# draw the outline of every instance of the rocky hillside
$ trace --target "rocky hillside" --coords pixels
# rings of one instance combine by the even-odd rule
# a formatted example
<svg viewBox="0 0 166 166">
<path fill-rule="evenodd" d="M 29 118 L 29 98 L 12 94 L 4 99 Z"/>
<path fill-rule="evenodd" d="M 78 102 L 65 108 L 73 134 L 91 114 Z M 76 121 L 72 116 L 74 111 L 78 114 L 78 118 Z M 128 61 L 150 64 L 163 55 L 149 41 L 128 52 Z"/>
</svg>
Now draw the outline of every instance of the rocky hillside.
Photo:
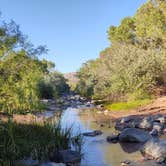
<svg viewBox="0 0 166 166">
<path fill-rule="evenodd" d="M 64 76 L 69 82 L 73 83 L 77 83 L 78 82 L 78 78 L 76 76 L 76 72 L 72 72 L 68 73 L 65 73 Z"/>
<path fill-rule="evenodd" d="M 69 73 L 65 73 L 64 76 L 68 81 L 66 82 L 69 84 L 71 92 L 72 91 L 74 91 L 78 82 L 78 78 L 76 76 L 76 72 L 71 72 Z"/>
</svg>

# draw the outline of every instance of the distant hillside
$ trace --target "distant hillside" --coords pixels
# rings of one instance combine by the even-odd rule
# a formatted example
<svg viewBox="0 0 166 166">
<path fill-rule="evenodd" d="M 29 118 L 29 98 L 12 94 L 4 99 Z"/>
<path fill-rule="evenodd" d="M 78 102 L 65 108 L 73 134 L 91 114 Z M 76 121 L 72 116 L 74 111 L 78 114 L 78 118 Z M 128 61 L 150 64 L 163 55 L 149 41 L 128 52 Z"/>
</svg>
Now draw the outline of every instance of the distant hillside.
<svg viewBox="0 0 166 166">
<path fill-rule="evenodd" d="M 69 84 L 76 84 L 78 82 L 78 78 L 76 76 L 76 72 L 69 72 L 71 73 L 66 73 L 65 72 L 64 77 L 68 80 Z"/>
</svg>

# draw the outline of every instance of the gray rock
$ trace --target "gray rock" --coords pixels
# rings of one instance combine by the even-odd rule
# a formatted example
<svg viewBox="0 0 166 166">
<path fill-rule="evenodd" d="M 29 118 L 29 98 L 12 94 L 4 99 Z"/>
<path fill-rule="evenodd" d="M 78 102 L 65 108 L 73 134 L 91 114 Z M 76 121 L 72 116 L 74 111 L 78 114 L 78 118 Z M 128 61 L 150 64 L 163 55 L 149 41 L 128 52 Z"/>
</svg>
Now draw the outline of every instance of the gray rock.
<svg viewBox="0 0 166 166">
<path fill-rule="evenodd" d="M 117 143 L 119 139 L 119 135 L 113 135 L 109 136 L 106 138 L 107 142 L 112 143 Z"/>
<path fill-rule="evenodd" d="M 71 164 L 75 164 L 80 163 L 81 159 L 81 155 L 77 152 L 72 150 L 61 150 L 63 151 L 59 151 L 59 156 L 61 160 L 62 163 Z"/>
<path fill-rule="evenodd" d="M 159 136 L 159 133 L 157 129 L 152 129 L 152 130 L 149 134 L 153 136 Z"/>
<path fill-rule="evenodd" d="M 142 143 L 147 141 L 152 138 L 151 137 L 151 136 L 148 132 L 140 130 L 141 129 L 131 128 L 126 128 L 128 129 L 124 129 L 119 136 L 119 141 L 124 142 L 138 142 Z"/>
<path fill-rule="evenodd" d="M 138 161 L 133 161 L 128 160 L 121 162 L 121 166 L 165 166 L 165 163 L 157 163 L 156 161 L 152 160 Z"/>
<path fill-rule="evenodd" d="M 123 150 L 123 151 L 127 153 L 131 153 L 138 152 L 144 143 L 140 143 L 126 142 L 119 142 L 119 144 Z"/>
<path fill-rule="evenodd" d="M 83 136 L 88 136 L 92 137 L 97 136 L 102 134 L 102 131 L 98 130 L 94 130 L 96 131 L 88 132 L 83 133 Z"/>
<path fill-rule="evenodd" d="M 163 125 L 157 122 L 154 122 L 153 125 L 153 129 L 155 129 L 160 133 L 161 133 L 164 127 L 163 126 Z"/>
<path fill-rule="evenodd" d="M 30 158 L 29 159 L 23 160 L 18 160 L 14 162 L 14 166 L 35 166 L 39 164 L 39 161 L 38 160 L 34 160 Z"/>
<path fill-rule="evenodd" d="M 101 109 L 104 108 L 104 105 L 100 104 L 101 105 L 97 105 L 97 109 Z"/>
<path fill-rule="evenodd" d="M 154 121 L 157 121 L 161 123 L 162 124 L 166 124 L 166 116 L 162 116 L 158 118 Z"/>
<path fill-rule="evenodd" d="M 42 166 L 67 166 L 63 163 L 58 163 L 50 162 L 46 162 L 39 165 Z"/>
<path fill-rule="evenodd" d="M 138 127 L 142 129 L 144 129 L 148 130 L 152 129 L 153 125 L 153 121 L 151 117 L 147 117 L 143 118 L 143 119 L 140 123 Z"/>
<path fill-rule="evenodd" d="M 121 131 L 125 129 L 126 128 L 135 128 L 136 127 L 134 122 L 130 122 L 126 123 L 116 123 L 115 128 L 117 130 Z"/>
<path fill-rule="evenodd" d="M 166 128 L 164 128 L 163 131 L 164 135 L 166 132 Z"/>
<path fill-rule="evenodd" d="M 132 117 L 131 116 L 127 116 L 127 117 L 122 118 L 120 122 L 121 123 L 127 123 L 132 120 Z"/>
<path fill-rule="evenodd" d="M 154 139 L 150 139 L 152 140 L 147 141 L 143 147 L 142 146 L 141 152 L 143 155 L 144 156 L 148 159 L 153 159 L 160 163 L 164 162 L 166 159 L 166 140 Z"/>
</svg>

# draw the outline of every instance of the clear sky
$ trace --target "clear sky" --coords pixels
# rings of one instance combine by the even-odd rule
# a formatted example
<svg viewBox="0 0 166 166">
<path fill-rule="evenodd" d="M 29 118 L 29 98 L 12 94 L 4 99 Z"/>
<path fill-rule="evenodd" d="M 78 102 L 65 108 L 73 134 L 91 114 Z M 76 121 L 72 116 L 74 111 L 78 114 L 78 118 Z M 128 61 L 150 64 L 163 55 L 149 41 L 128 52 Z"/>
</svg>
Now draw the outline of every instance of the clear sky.
<svg viewBox="0 0 166 166">
<path fill-rule="evenodd" d="M 42 44 L 48 47 L 49 51 L 45 58 L 54 61 L 57 69 L 62 72 L 70 72 L 78 70 L 82 63 L 90 59 L 93 59 L 99 56 L 99 52 L 110 45 L 107 39 L 107 31 L 110 25 L 118 25 L 123 17 L 132 16 L 136 11 L 140 5 L 147 1 L 145 0 L 0 0 L 0 10 L 4 19 L 7 20 L 12 19 L 18 24 L 19 24 L 23 33 L 28 35 L 33 44 L 38 45 Z"/>
</svg>

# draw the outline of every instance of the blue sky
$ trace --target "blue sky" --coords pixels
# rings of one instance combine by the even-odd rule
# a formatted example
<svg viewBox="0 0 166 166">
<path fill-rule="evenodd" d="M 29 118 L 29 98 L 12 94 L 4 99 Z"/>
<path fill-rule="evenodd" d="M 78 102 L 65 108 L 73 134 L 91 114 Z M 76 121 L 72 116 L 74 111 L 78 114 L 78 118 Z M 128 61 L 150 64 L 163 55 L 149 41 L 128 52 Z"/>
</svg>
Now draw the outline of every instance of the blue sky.
<svg viewBox="0 0 166 166">
<path fill-rule="evenodd" d="M 109 42 L 107 38 L 107 31 L 110 25 L 117 25 L 120 23 L 121 19 L 127 16 L 132 16 L 141 5 L 147 1 L 145 0 L 0 0 L 0 10 L 4 19 L 7 20 L 13 19 L 17 24 L 19 24 L 23 33 L 29 36 L 30 40 L 36 45 L 42 44 L 47 46 L 49 50 L 48 54 L 43 57 L 56 63 L 56 69 L 62 72 L 72 72 L 78 70 L 82 63 L 90 59 L 93 59 L 99 56 L 99 52 L 103 50 L 104 48 L 109 46 Z"/>
</svg>

